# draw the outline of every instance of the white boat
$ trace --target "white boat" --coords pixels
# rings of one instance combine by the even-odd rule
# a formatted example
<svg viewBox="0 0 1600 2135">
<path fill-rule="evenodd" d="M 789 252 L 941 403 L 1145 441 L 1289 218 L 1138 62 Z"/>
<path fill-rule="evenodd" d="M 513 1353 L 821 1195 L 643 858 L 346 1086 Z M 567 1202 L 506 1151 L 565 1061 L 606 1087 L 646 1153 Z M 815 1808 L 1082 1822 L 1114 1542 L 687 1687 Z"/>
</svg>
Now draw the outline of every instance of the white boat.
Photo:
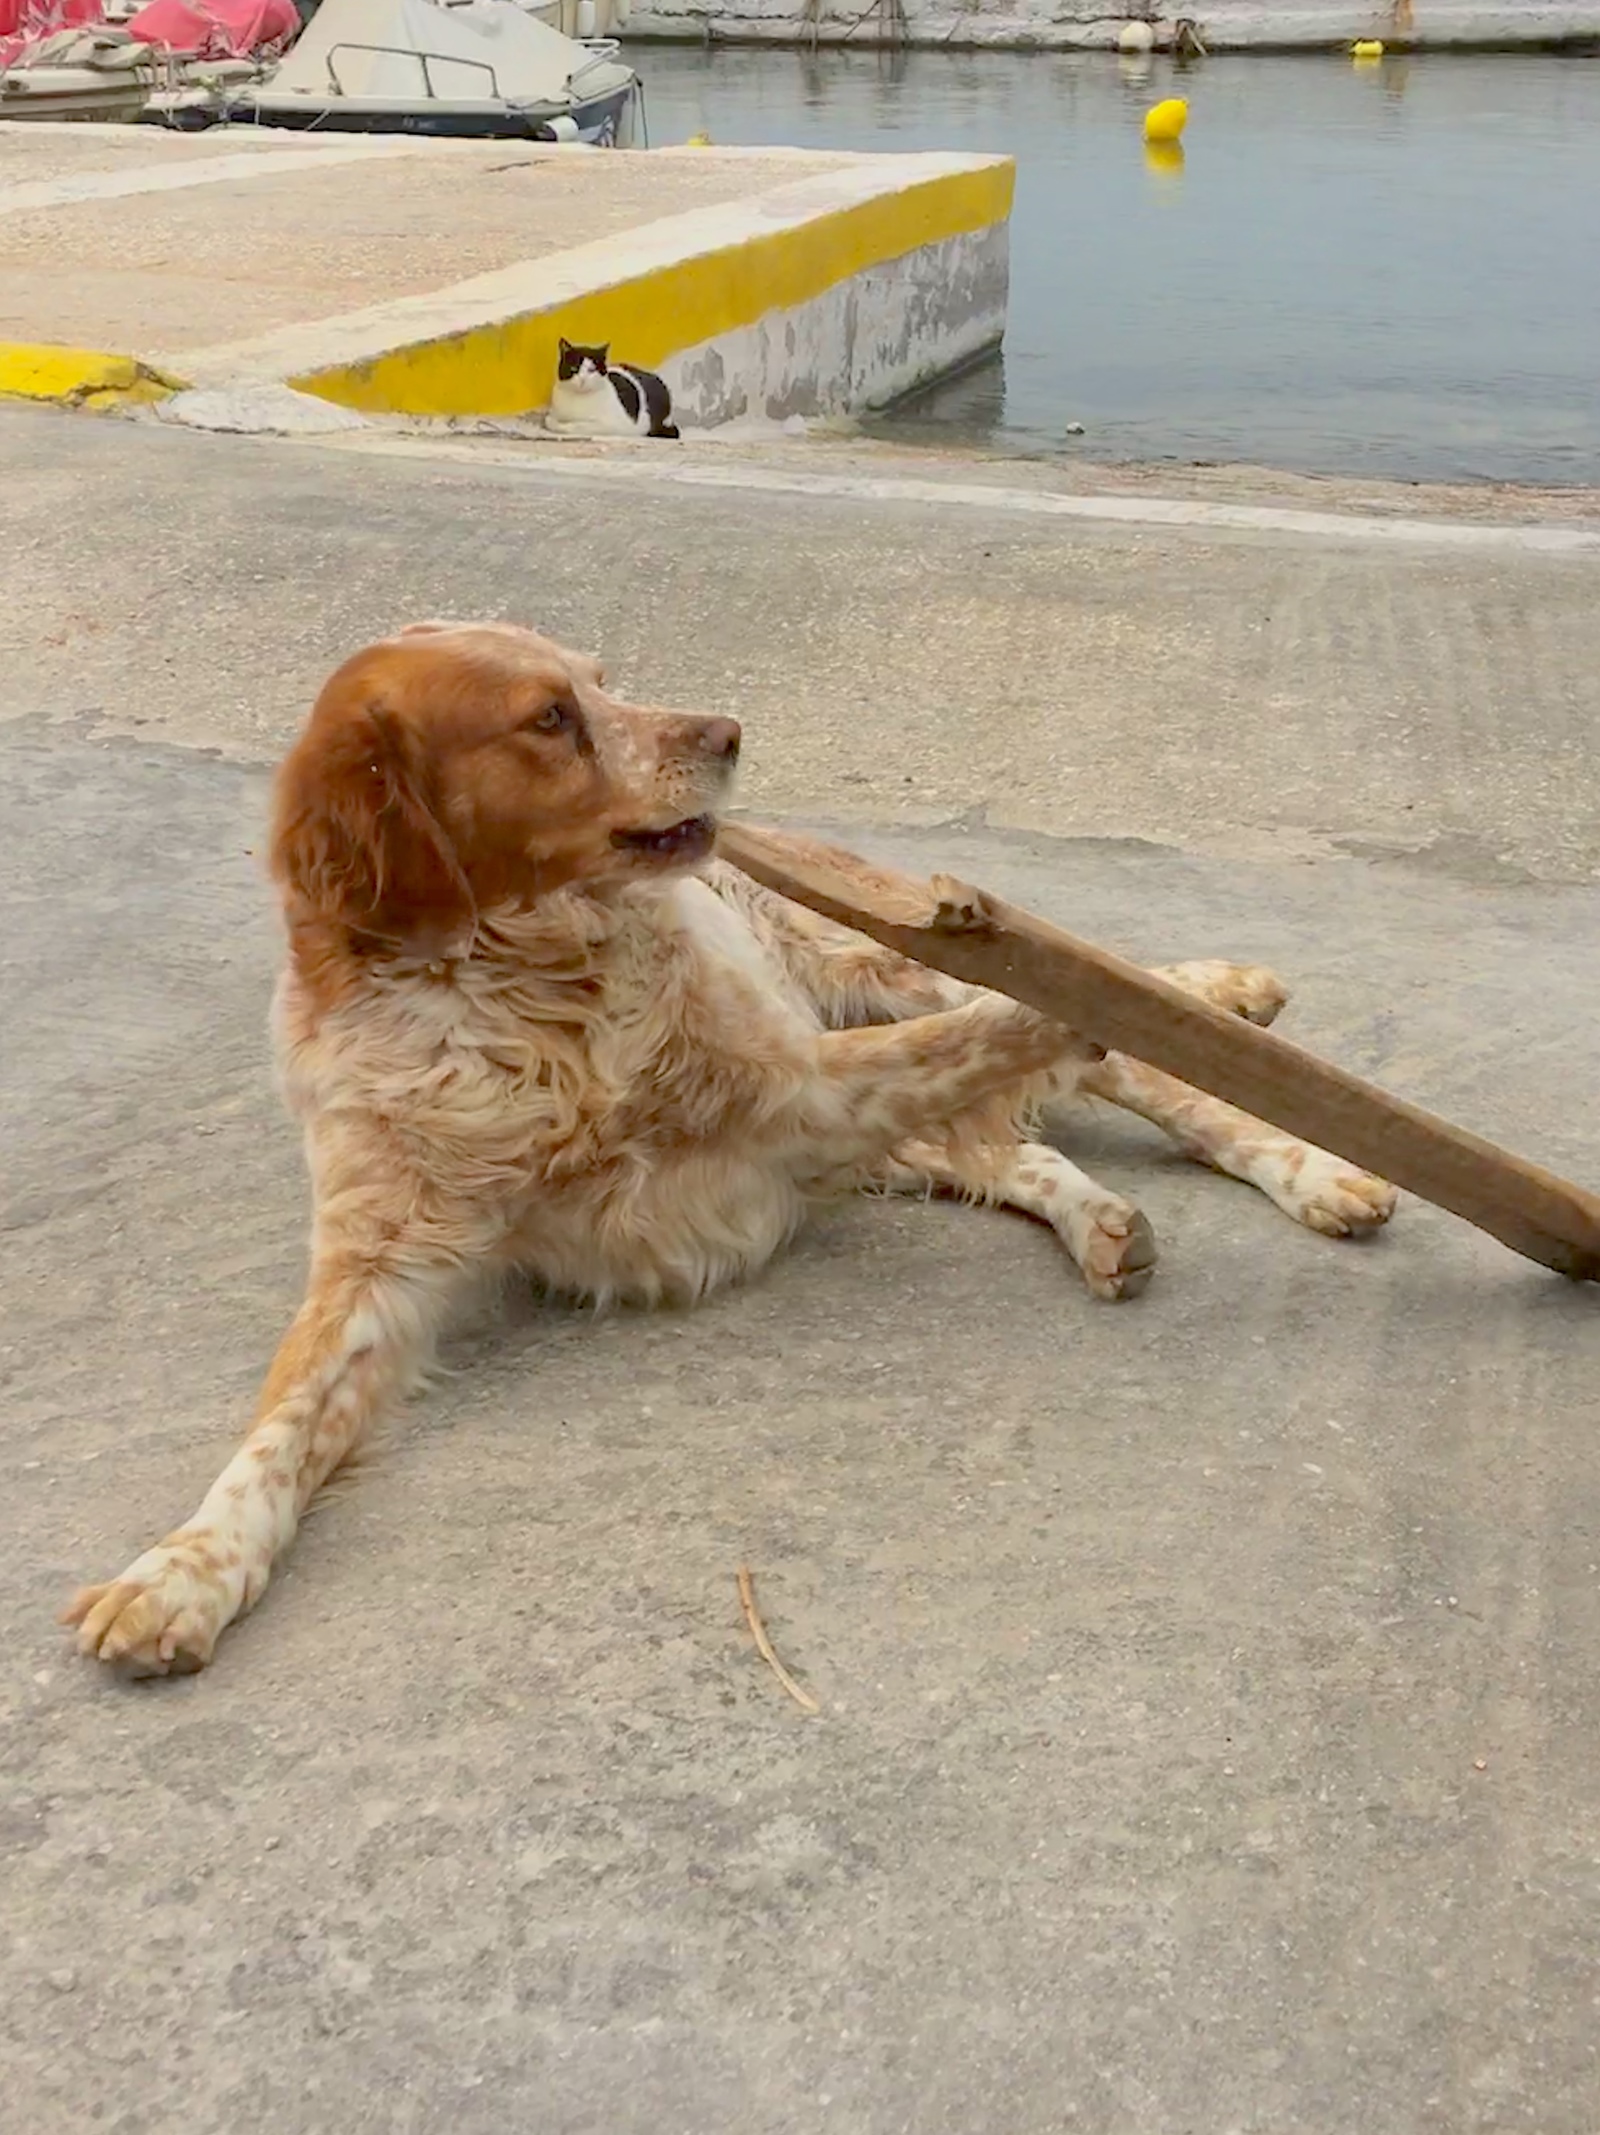
<svg viewBox="0 0 1600 2135">
<path fill-rule="evenodd" d="M 638 105 L 639 80 L 612 40 L 569 38 L 510 0 L 324 0 L 299 40 L 264 81 L 226 95 L 227 120 L 306 130 L 582 142 L 609 147 L 627 137 Z"/>
</svg>

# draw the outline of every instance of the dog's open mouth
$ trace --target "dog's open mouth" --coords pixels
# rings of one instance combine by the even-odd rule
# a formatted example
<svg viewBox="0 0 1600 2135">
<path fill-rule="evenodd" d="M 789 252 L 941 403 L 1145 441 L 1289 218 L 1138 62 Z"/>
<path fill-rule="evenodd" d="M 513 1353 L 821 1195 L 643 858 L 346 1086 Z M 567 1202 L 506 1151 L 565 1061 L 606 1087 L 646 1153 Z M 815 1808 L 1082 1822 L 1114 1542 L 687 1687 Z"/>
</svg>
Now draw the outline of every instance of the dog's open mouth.
<svg viewBox="0 0 1600 2135">
<path fill-rule="evenodd" d="M 611 842 L 618 847 L 650 857 L 670 861 L 702 858 L 711 852 L 716 836 L 716 819 L 708 813 L 679 821 L 663 830 L 615 831 Z"/>
</svg>

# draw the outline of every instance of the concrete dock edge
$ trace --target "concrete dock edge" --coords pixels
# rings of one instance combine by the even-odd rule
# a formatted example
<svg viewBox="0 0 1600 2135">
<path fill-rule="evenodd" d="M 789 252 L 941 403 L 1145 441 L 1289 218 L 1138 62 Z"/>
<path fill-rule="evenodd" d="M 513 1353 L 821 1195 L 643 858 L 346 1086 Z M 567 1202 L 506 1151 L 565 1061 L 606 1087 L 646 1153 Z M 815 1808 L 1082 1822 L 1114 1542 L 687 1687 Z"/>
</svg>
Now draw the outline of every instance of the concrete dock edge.
<svg viewBox="0 0 1600 2135">
<path fill-rule="evenodd" d="M 360 412 L 436 417 L 525 415 L 547 404 L 560 339 L 611 344 L 618 355 L 666 372 L 685 421 L 700 426 L 742 416 L 826 415 L 881 405 L 999 344 L 1004 328 L 1014 163 L 1006 157 L 915 154 L 871 157 L 729 203 L 692 211 L 446 289 L 195 354 L 187 367 L 198 386 L 270 378 Z"/>
</svg>

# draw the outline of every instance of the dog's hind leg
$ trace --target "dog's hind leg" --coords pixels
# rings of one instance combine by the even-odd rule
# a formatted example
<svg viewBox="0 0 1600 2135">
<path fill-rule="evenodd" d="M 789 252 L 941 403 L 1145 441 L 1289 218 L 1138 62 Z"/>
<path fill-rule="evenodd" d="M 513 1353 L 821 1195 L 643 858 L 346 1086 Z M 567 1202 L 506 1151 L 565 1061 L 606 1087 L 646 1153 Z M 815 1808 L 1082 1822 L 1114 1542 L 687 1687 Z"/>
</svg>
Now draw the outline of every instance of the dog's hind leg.
<svg viewBox="0 0 1600 2135">
<path fill-rule="evenodd" d="M 1329 1236 L 1359 1235 L 1386 1224 L 1396 1204 L 1395 1188 L 1356 1167 L 1125 1055 L 1111 1053 L 1085 1070 L 1082 1089 L 1143 1117 L 1164 1131 L 1189 1159 L 1255 1186 L 1298 1223 Z"/>
<path fill-rule="evenodd" d="M 1254 1185 L 1294 1220 L 1327 1236 L 1359 1235 L 1383 1225 L 1393 1212 L 1397 1195 L 1387 1183 L 1127 1055 L 1111 1052 L 1085 1069 L 1081 1089 L 1142 1116 L 1160 1128 L 1194 1161 Z M 1175 984 L 1255 1022 L 1269 1025 L 1286 999 L 1286 989 L 1265 967 L 1201 961 L 1156 968 Z"/>
<path fill-rule="evenodd" d="M 1137 1295 L 1149 1282 L 1158 1254 L 1149 1221 L 1137 1207 L 1099 1184 L 1052 1147 L 1034 1142 L 956 1149 L 928 1140 L 905 1144 L 884 1170 L 881 1182 L 891 1191 L 905 1193 L 939 1191 L 1019 1210 L 1051 1226 L 1096 1297 L 1113 1301 Z"/>
</svg>

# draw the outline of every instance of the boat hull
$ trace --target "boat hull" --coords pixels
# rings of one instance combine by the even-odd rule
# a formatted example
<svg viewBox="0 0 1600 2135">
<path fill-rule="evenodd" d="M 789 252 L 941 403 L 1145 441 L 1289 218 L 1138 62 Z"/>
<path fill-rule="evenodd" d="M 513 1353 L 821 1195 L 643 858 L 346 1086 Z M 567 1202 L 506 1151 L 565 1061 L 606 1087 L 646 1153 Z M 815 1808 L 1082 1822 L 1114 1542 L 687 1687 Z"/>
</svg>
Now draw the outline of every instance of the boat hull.
<svg viewBox="0 0 1600 2135">
<path fill-rule="evenodd" d="M 322 133 L 401 134 L 441 138 L 532 140 L 548 142 L 566 139 L 601 146 L 615 145 L 634 95 L 632 83 L 567 107 L 519 108 L 487 102 L 438 100 L 412 105 L 380 99 L 330 98 L 325 102 L 297 96 L 274 98 L 268 92 L 231 99 L 224 114 L 227 121 Z M 572 131 L 558 122 L 570 119 Z"/>
<path fill-rule="evenodd" d="M 107 76 L 90 69 L 41 67 L 17 69 L 10 83 L 0 83 L 0 120 L 116 122 L 136 119 L 151 97 L 153 82 L 148 74 L 121 72 Z M 34 77 L 25 88 L 15 86 L 16 76 L 24 72 Z"/>
</svg>

